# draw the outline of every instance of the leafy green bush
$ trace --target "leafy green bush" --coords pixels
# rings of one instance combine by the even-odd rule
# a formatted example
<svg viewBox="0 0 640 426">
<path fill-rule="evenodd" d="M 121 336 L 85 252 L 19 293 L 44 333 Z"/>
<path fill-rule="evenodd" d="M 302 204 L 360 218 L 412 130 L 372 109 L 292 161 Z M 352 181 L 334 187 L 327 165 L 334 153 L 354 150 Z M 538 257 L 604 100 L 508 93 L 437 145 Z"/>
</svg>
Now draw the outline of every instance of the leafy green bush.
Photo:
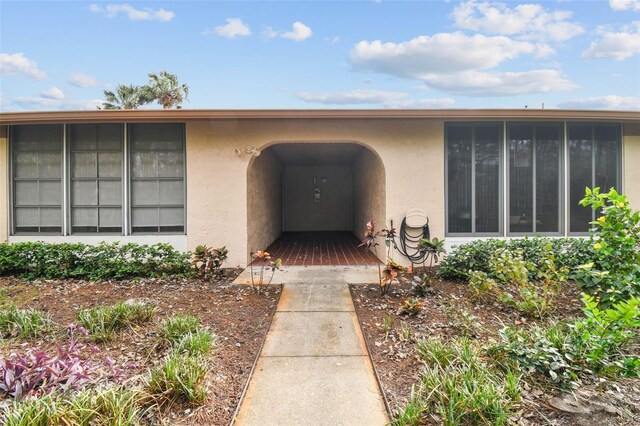
<svg viewBox="0 0 640 426">
<path fill-rule="evenodd" d="M 38 337 L 49 331 L 51 327 L 51 319 L 49 314 L 31 309 L 24 310 L 12 306 L 7 309 L 0 310 L 0 338 L 5 338 L 15 336 L 20 336 L 24 338 Z"/>
<path fill-rule="evenodd" d="M 156 311 L 156 307 L 149 305 L 138 303 L 126 303 L 120 302 L 113 306 L 91 308 L 80 311 L 77 316 L 78 320 L 89 333 L 95 341 L 100 342 L 109 341 L 116 332 L 133 325 L 145 323 L 151 321 Z"/>
<path fill-rule="evenodd" d="M 168 244 L 160 243 L 152 245 L 105 243 L 95 246 L 65 243 L 58 244 L 38 242 L 25 242 L 10 244 L 0 244 L 0 275 L 5 276 L 14 275 L 28 280 L 38 278 L 52 279 L 83 278 L 91 280 L 136 278 L 141 277 L 159 277 L 173 275 L 187 275 L 192 272 L 189 253 L 181 253 Z"/>
<path fill-rule="evenodd" d="M 602 215 L 595 221 L 591 223 L 595 226 L 590 231 L 590 243 L 594 249 L 591 261 L 579 268 L 574 275 L 579 286 L 584 291 L 593 295 L 603 307 L 607 307 L 619 301 L 640 296 L 640 212 L 632 210 L 629 206 L 626 196 L 618 194 L 613 188 L 607 193 L 600 193 L 600 188 L 594 188 L 593 192 L 587 187 L 585 198 L 580 202 L 584 206 L 590 206 Z"/>
<path fill-rule="evenodd" d="M 528 330 L 505 327 L 501 332 L 502 344 L 492 350 L 505 353 L 525 371 L 548 379 L 564 388 L 574 387 L 580 382 L 580 375 L 591 374 L 610 376 L 637 376 L 640 372 L 640 358 L 636 355 L 630 354 L 626 351 L 635 339 L 637 344 L 640 323 L 640 299 L 636 298 L 618 303 L 607 309 L 601 309 L 593 297 L 584 294 L 583 300 L 585 317 L 574 323 L 559 322 L 546 326 L 536 326 Z"/>
<path fill-rule="evenodd" d="M 490 262 L 492 255 L 499 250 L 506 250 L 520 253 L 523 260 L 527 265 L 529 279 L 534 281 L 544 279 L 540 275 L 542 271 L 548 271 L 545 265 L 552 255 L 555 265 L 561 265 L 569 271 L 574 271 L 581 265 L 592 260 L 592 246 L 588 240 L 579 238 L 556 238 L 538 237 L 526 238 L 502 239 L 482 239 L 463 244 L 457 247 L 442 260 L 438 273 L 441 278 L 462 281 L 468 281 L 471 271 L 480 271 L 489 274 L 491 278 L 496 278 L 492 273 Z"/>
<path fill-rule="evenodd" d="M 392 425 L 420 425 L 433 414 L 438 415 L 444 425 L 501 425 L 508 424 L 508 420 L 514 407 L 520 400 L 519 377 L 510 370 L 502 371 L 483 361 L 479 349 L 473 346 L 467 338 L 445 343 L 437 339 L 423 340 L 417 344 L 417 354 L 425 365 L 420 378 L 420 386 L 418 391 L 414 391 L 407 407 L 399 411 L 392 421 Z"/>
</svg>

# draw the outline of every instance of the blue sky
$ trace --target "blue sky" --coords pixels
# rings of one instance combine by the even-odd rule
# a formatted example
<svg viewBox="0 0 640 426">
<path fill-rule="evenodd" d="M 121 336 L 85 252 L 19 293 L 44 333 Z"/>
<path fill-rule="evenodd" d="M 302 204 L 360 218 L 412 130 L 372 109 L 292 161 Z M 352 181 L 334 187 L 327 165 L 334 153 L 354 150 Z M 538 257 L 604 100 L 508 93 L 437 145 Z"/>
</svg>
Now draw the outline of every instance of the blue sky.
<svg viewBox="0 0 640 426">
<path fill-rule="evenodd" d="M 2 111 L 95 109 L 103 98 L 103 91 L 119 84 L 146 84 L 148 72 L 171 71 L 190 87 L 190 98 L 183 108 L 524 108 L 555 108 L 640 109 L 640 0 L 556 1 L 529 2 L 457 1 L 198 1 L 160 2 L 0 1 L 0 107 Z"/>
</svg>

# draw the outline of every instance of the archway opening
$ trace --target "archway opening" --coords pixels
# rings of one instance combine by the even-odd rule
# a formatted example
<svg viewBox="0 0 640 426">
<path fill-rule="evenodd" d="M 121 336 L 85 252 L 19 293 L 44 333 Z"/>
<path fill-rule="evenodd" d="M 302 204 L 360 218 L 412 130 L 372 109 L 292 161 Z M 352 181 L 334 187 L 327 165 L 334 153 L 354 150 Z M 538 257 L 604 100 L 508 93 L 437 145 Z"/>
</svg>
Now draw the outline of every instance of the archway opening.
<svg viewBox="0 0 640 426">
<path fill-rule="evenodd" d="M 378 262 L 378 257 L 357 246 L 364 232 L 367 221 L 371 219 L 380 224 L 384 223 L 385 213 L 385 175 L 383 163 L 376 153 L 364 145 L 353 142 L 276 142 L 265 148 L 250 163 L 247 174 L 248 227 L 248 251 L 267 250 L 275 257 L 281 258 L 286 265 L 351 265 L 374 264 Z"/>
</svg>

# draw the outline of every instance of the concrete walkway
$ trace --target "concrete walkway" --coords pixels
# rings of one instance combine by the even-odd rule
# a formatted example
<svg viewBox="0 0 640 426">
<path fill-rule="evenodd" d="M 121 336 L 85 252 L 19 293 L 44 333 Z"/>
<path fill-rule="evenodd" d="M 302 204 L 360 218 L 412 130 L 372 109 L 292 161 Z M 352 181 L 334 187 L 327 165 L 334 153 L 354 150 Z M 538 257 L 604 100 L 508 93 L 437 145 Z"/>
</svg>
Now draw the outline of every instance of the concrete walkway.
<svg viewBox="0 0 640 426">
<path fill-rule="evenodd" d="M 234 425 L 343 425 L 372 426 L 385 425 L 388 420 L 380 390 L 376 381 L 348 288 L 347 283 L 377 282 L 377 267 L 291 267 L 285 272 L 277 272 L 274 282 L 284 284 L 284 289 L 262 351 Z M 236 282 L 243 282 L 247 277 L 241 275 Z"/>
</svg>

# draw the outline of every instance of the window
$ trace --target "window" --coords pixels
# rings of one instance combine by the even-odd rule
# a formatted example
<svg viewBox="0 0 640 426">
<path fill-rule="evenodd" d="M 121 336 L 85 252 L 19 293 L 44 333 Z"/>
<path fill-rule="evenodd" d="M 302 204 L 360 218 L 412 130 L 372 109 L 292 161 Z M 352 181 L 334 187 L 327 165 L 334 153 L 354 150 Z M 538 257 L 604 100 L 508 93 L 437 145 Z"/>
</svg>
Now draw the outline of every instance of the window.
<svg viewBox="0 0 640 426">
<path fill-rule="evenodd" d="M 133 233 L 185 233 L 185 148 L 184 125 L 173 123 L 151 124 L 115 124 L 24 125 L 12 126 L 10 130 L 11 166 L 12 234 L 114 234 L 127 235 Z"/>
<path fill-rule="evenodd" d="M 123 135 L 122 124 L 81 124 L 69 126 L 70 160 L 71 233 L 122 233 L 122 209 Z"/>
<path fill-rule="evenodd" d="M 509 233 L 545 233 L 558 234 L 562 233 L 561 224 L 561 198 L 562 178 L 561 174 L 562 126 L 554 124 L 549 125 L 517 124 L 510 124 L 508 128 L 509 196 Z"/>
<path fill-rule="evenodd" d="M 184 127 L 179 124 L 132 124 L 130 128 L 131 212 L 132 233 L 163 232 L 184 232 Z"/>
<path fill-rule="evenodd" d="M 601 187 L 602 191 L 607 191 L 612 188 L 620 188 L 620 125 L 600 124 L 577 124 L 568 125 L 569 155 L 569 229 L 570 233 L 587 233 L 591 226 L 589 222 L 595 220 L 595 213 L 591 208 L 579 206 L 579 201 L 585 196 L 585 188 Z"/>
<path fill-rule="evenodd" d="M 446 137 L 447 157 L 447 234 L 499 234 L 501 226 L 501 160 L 501 125 L 496 123 L 472 125 L 451 125 L 447 127 Z"/>
<path fill-rule="evenodd" d="M 11 128 L 13 219 L 13 232 L 17 234 L 24 233 L 62 233 L 62 163 L 63 125 L 38 125 L 36 126 L 15 126 Z"/>
</svg>

